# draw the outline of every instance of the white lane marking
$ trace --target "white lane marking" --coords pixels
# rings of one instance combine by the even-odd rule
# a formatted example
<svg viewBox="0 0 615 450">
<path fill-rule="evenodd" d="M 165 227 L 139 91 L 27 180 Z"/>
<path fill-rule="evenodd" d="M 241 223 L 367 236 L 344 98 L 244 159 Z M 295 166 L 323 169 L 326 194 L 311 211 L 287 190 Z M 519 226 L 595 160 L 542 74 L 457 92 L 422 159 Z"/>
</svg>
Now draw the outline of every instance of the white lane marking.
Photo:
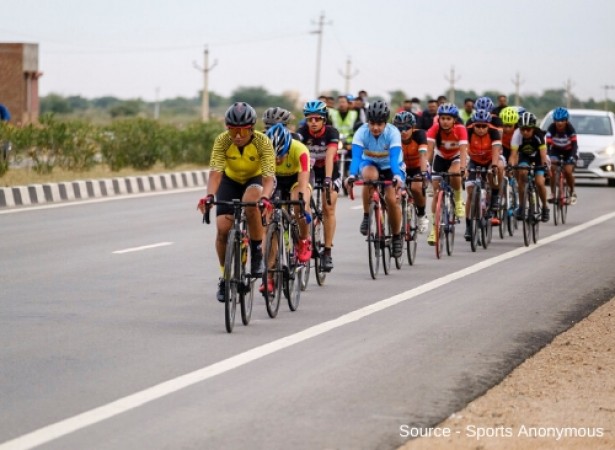
<svg viewBox="0 0 615 450">
<path fill-rule="evenodd" d="M 67 202 L 36 206 L 30 206 L 14 209 L 0 210 L 0 215 L 7 214 L 12 214 L 43 210 L 84 205 L 88 204 L 110 202 L 110 201 L 125 200 L 163 195 L 169 195 L 176 194 L 199 191 L 205 192 L 206 187 L 202 186 L 200 187 L 175 189 L 166 191 L 132 194 L 127 194 L 123 196 L 78 200 Z"/>
<path fill-rule="evenodd" d="M 111 253 L 116 254 L 121 254 L 140 251 L 155 248 L 171 245 L 174 243 L 172 242 L 162 242 L 158 243 L 147 245 L 136 247 L 130 248 L 114 251 Z"/>
<path fill-rule="evenodd" d="M 0 450 L 30 449 L 123 413 L 254 361 L 361 319 L 445 285 L 459 279 L 570 236 L 611 219 L 615 218 L 615 211 L 543 239 L 536 245 L 516 249 L 480 262 L 402 293 L 377 302 L 334 319 L 260 346 L 192 372 L 164 382 L 96 408 L 36 430 L 0 445 Z"/>
<path fill-rule="evenodd" d="M 350 209 L 353 210 L 358 210 L 363 208 L 363 205 L 357 205 L 355 206 L 351 206 Z"/>
</svg>

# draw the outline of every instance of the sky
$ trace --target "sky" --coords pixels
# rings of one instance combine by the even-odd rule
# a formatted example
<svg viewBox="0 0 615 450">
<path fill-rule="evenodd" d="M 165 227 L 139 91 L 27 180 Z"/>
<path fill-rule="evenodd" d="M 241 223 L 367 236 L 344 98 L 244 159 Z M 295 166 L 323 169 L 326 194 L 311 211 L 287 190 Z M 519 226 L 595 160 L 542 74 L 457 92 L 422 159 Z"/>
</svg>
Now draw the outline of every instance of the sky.
<svg viewBox="0 0 615 450">
<path fill-rule="evenodd" d="M 149 100 L 196 96 L 203 87 L 203 64 L 205 45 L 209 50 L 209 91 L 226 97 L 239 87 L 264 87 L 272 96 L 295 90 L 303 101 L 317 96 L 318 22 L 324 14 L 318 92 L 347 90 L 345 74 L 348 60 L 351 69 L 348 89 L 352 94 L 363 88 L 371 96 L 389 97 L 389 91 L 402 90 L 410 97 L 436 96 L 448 92 L 451 68 L 455 68 L 456 88 L 480 93 L 489 90 L 511 94 L 515 92 L 514 80 L 518 72 L 521 93 L 541 94 L 544 89 L 563 89 L 569 79 L 573 94 L 580 99 L 605 99 L 605 85 L 615 86 L 615 3 L 611 0 L 516 0 L 512 1 L 316 0 L 299 2 L 266 0 L 252 1 L 172 0 L 0 0 L 0 42 L 39 43 L 40 94 L 79 95 L 88 98 L 108 96 Z M 615 89 L 608 91 L 610 100 L 615 99 Z"/>
</svg>

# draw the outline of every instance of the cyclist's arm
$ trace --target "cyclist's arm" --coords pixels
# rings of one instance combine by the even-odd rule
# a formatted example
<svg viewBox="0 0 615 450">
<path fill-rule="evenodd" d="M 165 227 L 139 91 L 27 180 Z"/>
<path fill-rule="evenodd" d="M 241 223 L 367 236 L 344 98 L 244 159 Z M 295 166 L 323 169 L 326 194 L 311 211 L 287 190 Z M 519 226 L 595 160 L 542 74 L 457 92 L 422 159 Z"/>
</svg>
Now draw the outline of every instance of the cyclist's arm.
<svg viewBox="0 0 615 450">
<path fill-rule="evenodd" d="M 428 160 L 427 156 L 428 152 L 428 144 L 422 144 L 424 145 L 419 145 L 418 151 L 419 151 L 420 164 L 421 172 L 423 173 L 427 171 L 428 164 Z"/>
<path fill-rule="evenodd" d="M 542 144 L 539 146 L 539 150 L 541 159 L 541 164 L 545 167 L 548 163 L 547 149 L 546 144 Z"/>
<path fill-rule="evenodd" d="M 335 158 L 337 154 L 338 146 L 338 142 L 333 143 L 328 143 L 326 152 L 325 171 L 325 177 L 332 177 L 334 162 Z"/>
<path fill-rule="evenodd" d="M 216 195 L 218 191 L 222 178 L 223 172 L 217 171 L 212 169 L 209 173 L 207 188 L 207 195 Z"/>
<path fill-rule="evenodd" d="M 400 160 L 402 152 L 401 146 L 394 146 L 389 149 L 390 164 L 391 168 L 394 175 L 402 179 L 400 180 L 405 180 L 405 174 L 402 170 L 400 164 Z"/>
<path fill-rule="evenodd" d="M 464 171 L 467 167 L 467 152 L 468 146 L 467 142 L 460 145 L 460 169 Z"/>
<path fill-rule="evenodd" d="M 350 167 L 349 171 L 349 175 L 357 176 L 359 171 L 360 163 L 362 159 L 363 147 L 357 143 L 353 142 L 352 147 L 352 158 Z"/>
<path fill-rule="evenodd" d="M 309 183 L 310 173 L 310 166 L 309 153 L 306 147 L 305 152 L 300 153 L 299 160 L 299 165 L 300 169 L 297 180 L 299 190 L 303 192 L 307 192 Z"/>
<path fill-rule="evenodd" d="M 492 146 L 492 166 L 497 166 L 500 160 L 500 156 L 502 151 L 502 145 L 499 143 L 494 143 Z"/>
</svg>

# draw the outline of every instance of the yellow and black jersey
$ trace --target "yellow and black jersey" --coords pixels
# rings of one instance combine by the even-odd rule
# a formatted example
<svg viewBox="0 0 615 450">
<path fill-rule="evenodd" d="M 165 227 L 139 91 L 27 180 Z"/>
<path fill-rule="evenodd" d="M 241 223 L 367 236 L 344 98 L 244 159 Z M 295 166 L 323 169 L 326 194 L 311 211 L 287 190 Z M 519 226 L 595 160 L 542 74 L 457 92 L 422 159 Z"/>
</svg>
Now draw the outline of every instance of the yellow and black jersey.
<svg viewBox="0 0 615 450">
<path fill-rule="evenodd" d="M 266 135 L 258 131 L 255 131 L 251 140 L 244 148 L 239 148 L 234 144 L 228 132 L 221 133 L 215 140 L 211 156 L 210 167 L 213 171 L 223 172 L 231 179 L 241 184 L 243 184 L 251 178 L 259 175 L 271 177 L 275 176 L 275 155 L 272 143 Z"/>
<path fill-rule="evenodd" d="M 308 148 L 298 140 L 292 139 L 289 151 L 283 158 L 279 158 L 276 167 L 276 176 L 289 176 L 303 172 L 309 172 L 310 168 L 310 157 Z"/>
</svg>

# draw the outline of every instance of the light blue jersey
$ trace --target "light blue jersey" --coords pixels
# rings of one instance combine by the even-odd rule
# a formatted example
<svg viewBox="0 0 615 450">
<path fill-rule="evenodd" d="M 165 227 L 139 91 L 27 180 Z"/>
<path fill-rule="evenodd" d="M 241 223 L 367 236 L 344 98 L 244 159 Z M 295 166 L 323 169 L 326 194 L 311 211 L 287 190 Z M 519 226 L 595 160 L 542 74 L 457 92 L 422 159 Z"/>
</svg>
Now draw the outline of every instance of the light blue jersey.
<svg viewBox="0 0 615 450">
<path fill-rule="evenodd" d="M 380 136 L 376 137 L 370 132 L 368 124 L 364 124 L 355 132 L 352 144 L 352 161 L 350 169 L 350 174 L 357 175 L 363 162 L 368 161 L 377 167 L 381 170 L 391 169 L 394 175 L 399 175 L 402 179 L 405 178 L 402 168 L 403 160 L 401 149 L 401 135 L 398 129 L 391 124 L 387 123 L 383 132 Z"/>
</svg>

